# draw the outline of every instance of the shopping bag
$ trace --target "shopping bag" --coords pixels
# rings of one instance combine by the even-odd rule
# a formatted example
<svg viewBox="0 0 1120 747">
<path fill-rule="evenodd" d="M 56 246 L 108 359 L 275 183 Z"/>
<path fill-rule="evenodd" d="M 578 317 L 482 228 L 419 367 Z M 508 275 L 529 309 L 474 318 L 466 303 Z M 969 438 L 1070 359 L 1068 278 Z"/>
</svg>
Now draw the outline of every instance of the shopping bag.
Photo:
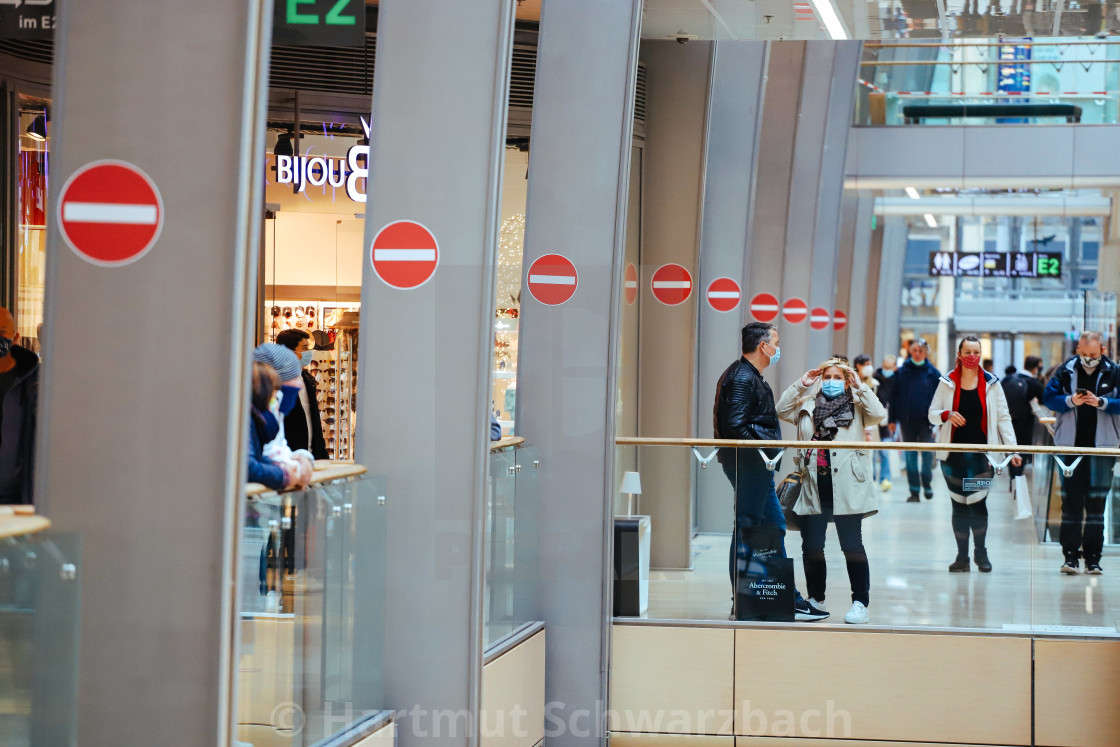
<svg viewBox="0 0 1120 747">
<path fill-rule="evenodd" d="M 1017 512 L 1014 519 L 1029 519 L 1033 517 L 1033 512 L 1028 489 L 1027 480 L 1025 475 L 1019 475 L 1013 479 L 1016 507 Z"/>
<path fill-rule="evenodd" d="M 790 622 L 794 620 L 795 591 L 793 561 L 782 556 L 783 532 L 776 527 L 744 528 L 736 530 L 735 582 L 735 620 Z"/>
</svg>

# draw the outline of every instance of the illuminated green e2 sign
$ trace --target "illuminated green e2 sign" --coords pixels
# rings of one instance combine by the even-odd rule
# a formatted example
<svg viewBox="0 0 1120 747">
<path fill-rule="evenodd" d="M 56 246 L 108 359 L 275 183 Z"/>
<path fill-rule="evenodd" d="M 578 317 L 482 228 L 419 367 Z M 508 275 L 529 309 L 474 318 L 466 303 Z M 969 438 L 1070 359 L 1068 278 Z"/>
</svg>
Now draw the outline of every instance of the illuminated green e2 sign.
<svg viewBox="0 0 1120 747">
<path fill-rule="evenodd" d="M 274 24 L 273 31 L 274 43 L 289 45 L 363 47 L 365 43 L 365 0 L 274 0 Z"/>
</svg>

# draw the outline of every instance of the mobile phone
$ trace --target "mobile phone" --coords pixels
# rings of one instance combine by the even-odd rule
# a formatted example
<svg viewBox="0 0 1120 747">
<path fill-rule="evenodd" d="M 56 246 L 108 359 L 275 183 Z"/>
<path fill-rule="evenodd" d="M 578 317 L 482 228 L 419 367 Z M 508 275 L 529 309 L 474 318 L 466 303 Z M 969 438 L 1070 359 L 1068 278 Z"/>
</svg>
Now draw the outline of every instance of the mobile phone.
<svg viewBox="0 0 1120 747">
<path fill-rule="evenodd" d="M 1088 390 L 1083 388 L 1077 388 L 1076 390 L 1076 394 L 1084 396 L 1089 394 Z"/>
</svg>

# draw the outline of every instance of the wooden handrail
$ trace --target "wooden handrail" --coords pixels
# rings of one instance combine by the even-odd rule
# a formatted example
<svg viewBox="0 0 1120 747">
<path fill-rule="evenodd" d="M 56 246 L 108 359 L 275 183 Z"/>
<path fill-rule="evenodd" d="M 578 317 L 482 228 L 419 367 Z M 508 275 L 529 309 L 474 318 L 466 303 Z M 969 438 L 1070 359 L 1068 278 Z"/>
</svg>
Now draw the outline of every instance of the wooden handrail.
<svg viewBox="0 0 1120 747">
<path fill-rule="evenodd" d="M 826 444 L 828 449 L 867 450 L 874 449 L 908 451 L 982 452 L 1084 456 L 1120 456 L 1120 449 L 1067 447 L 1036 445 L 997 445 L 924 443 L 879 441 L 873 442 L 859 441 L 851 442 L 831 441 L 827 442 L 786 440 L 724 440 L 716 439 L 619 437 L 614 440 L 617 446 L 683 446 L 687 447 L 817 449 Z"/>
<path fill-rule="evenodd" d="M 366 467 L 352 462 L 319 460 L 315 464 L 315 469 L 310 484 L 315 485 L 342 479 L 360 476 L 368 471 Z M 248 483 L 246 487 L 246 495 L 251 498 L 256 498 L 268 494 L 280 493 L 289 491 L 275 491 L 260 483 Z"/>
<path fill-rule="evenodd" d="M 42 516 L 34 515 L 12 515 L 0 516 L 0 539 L 4 539 L 33 534 L 49 529 L 51 525 L 50 520 Z"/>
<path fill-rule="evenodd" d="M 525 439 L 521 437 L 509 436 L 511 437 L 505 437 L 497 441 L 492 441 L 490 447 L 490 452 L 495 452 L 503 449 L 519 447 L 525 443 Z"/>
</svg>

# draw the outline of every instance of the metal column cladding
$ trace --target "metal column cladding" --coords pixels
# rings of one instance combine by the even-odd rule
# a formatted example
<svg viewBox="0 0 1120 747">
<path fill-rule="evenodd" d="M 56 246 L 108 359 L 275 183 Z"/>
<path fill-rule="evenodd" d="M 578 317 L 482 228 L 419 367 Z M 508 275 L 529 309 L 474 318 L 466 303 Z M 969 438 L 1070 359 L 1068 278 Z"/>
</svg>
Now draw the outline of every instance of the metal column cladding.
<svg viewBox="0 0 1120 747">
<path fill-rule="evenodd" d="M 81 744 L 143 745 L 172 742 L 178 745 L 229 745 L 234 698 L 234 546 L 246 473 L 251 268 L 260 216 L 270 15 L 262 14 L 263 2 L 102 0 L 61 2 L 55 43 L 47 284 L 36 501 L 59 530 L 81 534 L 78 738 Z M 130 163 L 150 179 L 158 193 L 127 192 L 111 181 L 75 186 L 64 215 L 85 255 L 65 244 L 60 221 L 62 186 L 85 167 L 104 160 Z M 125 254 L 126 261 L 94 261 L 101 250 L 88 243 L 90 224 L 124 235 L 134 230 L 153 234 Z M 116 260 L 118 247 L 100 247 Z"/>
<path fill-rule="evenodd" d="M 400 745 L 464 745 L 476 742 L 482 660 L 482 540 L 487 467 L 495 266 L 513 26 L 513 0 L 449 3 L 442 0 L 382 0 L 379 6 L 377 62 L 373 97 L 359 355 L 357 460 L 388 479 L 388 525 L 384 705 L 408 711 L 397 728 Z M 374 242 L 385 227 L 398 222 L 414 227 Z M 436 711 L 464 715 L 450 723 L 432 723 Z M 400 267 L 409 263 L 427 263 L 423 277 Z"/>
<path fill-rule="evenodd" d="M 599 745 L 604 739 L 610 570 L 612 499 L 618 488 L 613 469 L 619 317 L 624 298 L 624 251 L 641 0 L 569 0 L 544 4 L 537 61 L 524 268 L 545 254 L 563 253 L 579 271 L 579 289 L 564 305 L 546 306 L 522 294 L 517 431 L 540 449 L 539 502 L 539 609 L 548 626 L 546 701 L 551 704 L 548 745 Z"/>
</svg>

